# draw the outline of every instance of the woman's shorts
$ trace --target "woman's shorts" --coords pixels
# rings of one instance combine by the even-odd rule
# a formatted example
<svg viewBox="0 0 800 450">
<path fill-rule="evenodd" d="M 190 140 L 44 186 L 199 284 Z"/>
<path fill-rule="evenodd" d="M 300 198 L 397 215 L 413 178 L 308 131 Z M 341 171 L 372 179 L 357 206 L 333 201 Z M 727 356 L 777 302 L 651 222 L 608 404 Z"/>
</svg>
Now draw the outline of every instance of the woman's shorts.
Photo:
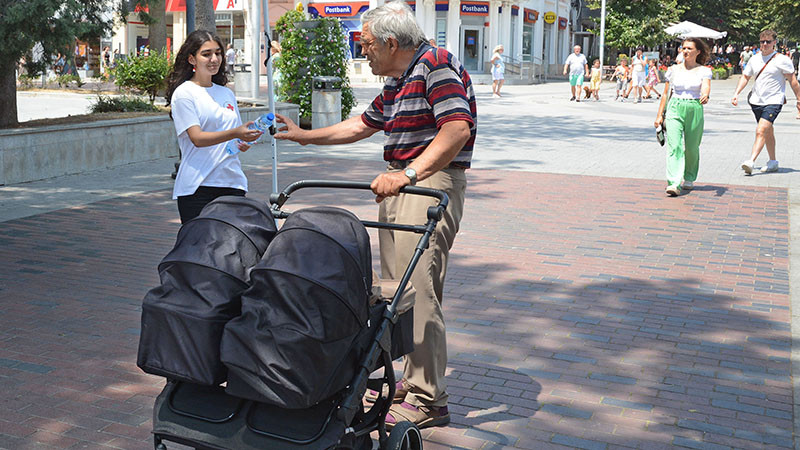
<svg viewBox="0 0 800 450">
<path fill-rule="evenodd" d="M 582 86 L 584 79 L 584 75 L 582 74 L 578 74 L 574 75 L 570 75 L 569 79 L 570 85 L 570 86 L 574 86 L 579 85 L 577 86 Z"/>
<path fill-rule="evenodd" d="M 755 117 L 757 123 L 762 118 L 772 123 L 773 123 L 778 116 L 782 109 L 783 105 L 779 104 L 772 104 L 768 105 L 750 105 Z"/>
</svg>

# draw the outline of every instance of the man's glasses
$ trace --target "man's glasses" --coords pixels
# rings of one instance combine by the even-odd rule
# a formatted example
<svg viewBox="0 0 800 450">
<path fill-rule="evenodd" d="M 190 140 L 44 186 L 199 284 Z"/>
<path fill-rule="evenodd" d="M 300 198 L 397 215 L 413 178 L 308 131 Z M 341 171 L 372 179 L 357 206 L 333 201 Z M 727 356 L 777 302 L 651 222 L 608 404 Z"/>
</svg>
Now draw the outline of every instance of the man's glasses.
<svg viewBox="0 0 800 450">
<path fill-rule="evenodd" d="M 761 39 L 760 44 L 769 44 L 775 41 L 773 40 L 762 40 Z"/>
</svg>

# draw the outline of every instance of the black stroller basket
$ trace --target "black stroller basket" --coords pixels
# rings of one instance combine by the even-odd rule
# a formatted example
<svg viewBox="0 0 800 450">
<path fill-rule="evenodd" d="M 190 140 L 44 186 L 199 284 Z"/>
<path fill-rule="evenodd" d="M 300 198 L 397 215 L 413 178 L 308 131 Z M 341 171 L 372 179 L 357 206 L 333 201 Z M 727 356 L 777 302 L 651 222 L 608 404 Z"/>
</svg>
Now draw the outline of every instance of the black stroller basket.
<svg viewBox="0 0 800 450">
<path fill-rule="evenodd" d="M 285 408 L 274 403 L 231 395 L 229 379 L 227 392 L 222 386 L 204 386 L 170 379 L 155 403 L 153 431 L 156 450 L 166 449 L 164 441 L 171 441 L 203 449 L 372 449 L 370 433 L 377 430 L 381 449 L 422 448 L 422 438 L 416 426 L 408 422 L 397 423 L 387 435 L 385 419 L 395 392 L 395 379 L 392 360 L 410 351 L 413 346 L 413 309 L 401 315 L 398 308 L 414 270 L 448 204 L 446 192 L 432 189 L 409 186 L 401 189 L 402 193 L 438 198 L 436 205 L 428 207 L 426 224 L 421 225 L 360 221 L 365 227 L 417 233 L 421 235 L 412 257 L 389 303 L 381 301 L 369 308 L 369 327 L 354 368 L 346 373 L 354 376 L 341 384 L 345 387 L 325 399 L 305 408 Z M 290 184 L 281 192 L 270 197 L 272 215 L 277 219 L 287 219 L 293 214 L 282 209 L 294 191 L 305 188 L 324 188 L 370 190 L 370 183 L 358 182 L 305 180 Z M 362 400 L 367 388 L 380 392 L 388 390 L 388 396 L 380 395 L 367 411 Z M 384 370 L 381 378 L 370 379 L 369 375 L 380 368 Z"/>
</svg>

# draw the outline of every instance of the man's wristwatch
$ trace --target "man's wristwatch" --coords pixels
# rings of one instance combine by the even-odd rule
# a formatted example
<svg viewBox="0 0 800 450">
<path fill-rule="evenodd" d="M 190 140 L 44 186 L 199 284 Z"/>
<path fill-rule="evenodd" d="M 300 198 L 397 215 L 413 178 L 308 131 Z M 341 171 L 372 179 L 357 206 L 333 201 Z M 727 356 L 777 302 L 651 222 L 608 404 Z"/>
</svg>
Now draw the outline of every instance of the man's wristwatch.
<svg viewBox="0 0 800 450">
<path fill-rule="evenodd" d="M 416 184 L 417 180 L 417 174 L 416 170 L 410 167 L 409 167 L 405 169 L 404 174 L 404 175 L 410 179 L 410 183 L 412 186 Z"/>
</svg>

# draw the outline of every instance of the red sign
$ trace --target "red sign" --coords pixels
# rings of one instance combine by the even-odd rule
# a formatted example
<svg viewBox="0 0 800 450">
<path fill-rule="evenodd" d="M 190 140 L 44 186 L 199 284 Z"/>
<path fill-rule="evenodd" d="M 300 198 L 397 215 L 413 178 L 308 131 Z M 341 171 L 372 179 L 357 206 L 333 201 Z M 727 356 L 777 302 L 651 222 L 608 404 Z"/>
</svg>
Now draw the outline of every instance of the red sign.
<svg viewBox="0 0 800 450">
<path fill-rule="evenodd" d="M 534 23 L 538 20 L 539 12 L 535 10 L 524 8 L 524 17 L 523 19 L 525 23 Z"/>
<path fill-rule="evenodd" d="M 559 29 L 566 29 L 568 24 L 568 19 L 563 17 L 558 17 L 558 23 Z"/>
</svg>

